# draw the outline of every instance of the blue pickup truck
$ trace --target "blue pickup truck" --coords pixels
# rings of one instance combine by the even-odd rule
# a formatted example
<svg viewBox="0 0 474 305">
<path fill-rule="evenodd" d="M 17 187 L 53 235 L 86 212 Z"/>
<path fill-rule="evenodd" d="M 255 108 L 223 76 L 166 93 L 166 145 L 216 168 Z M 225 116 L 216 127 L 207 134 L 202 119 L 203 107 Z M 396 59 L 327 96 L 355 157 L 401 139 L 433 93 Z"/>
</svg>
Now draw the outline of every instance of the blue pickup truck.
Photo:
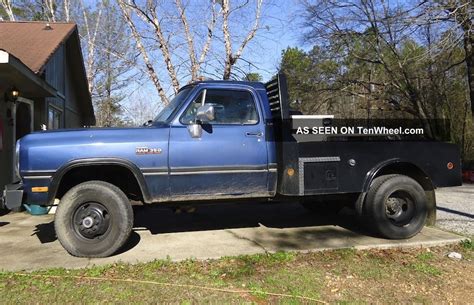
<svg viewBox="0 0 474 305">
<path fill-rule="evenodd" d="M 332 140 L 298 141 L 291 130 L 292 112 L 289 106 L 285 76 L 280 74 L 269 82 L 205 81 L 192 83 L 182 88 L 170 103 L 147 125 L 137 128 L 115 128 L 47 131 L 30 134 L 18 141 L 16 149 L 17 182 L 6 186 L 0 204 L 10 209 L 19 208 L 22 204 L 50 206 L 60 199 L 55 218 L 55 229 L 60 243 L 71 255 L 85 257 L 103 257 L 111 255 L 124 245 L 132 230 L 134 217 L 131 200 L 146 203 L 191 203 L 254 198 L 258 200 L 288 200 L 300 202 L 310 210 L 322 211 L 321 206 L 328 209 L 342 203 L 351 205 L 372 229 L 382 237 L 393 239 L 410 238 L 436 219 L 434 188 L 461 185 L 461 168 L 459 152 L 454 144 L 420 141 L 352 141 Z"/>
</svg>

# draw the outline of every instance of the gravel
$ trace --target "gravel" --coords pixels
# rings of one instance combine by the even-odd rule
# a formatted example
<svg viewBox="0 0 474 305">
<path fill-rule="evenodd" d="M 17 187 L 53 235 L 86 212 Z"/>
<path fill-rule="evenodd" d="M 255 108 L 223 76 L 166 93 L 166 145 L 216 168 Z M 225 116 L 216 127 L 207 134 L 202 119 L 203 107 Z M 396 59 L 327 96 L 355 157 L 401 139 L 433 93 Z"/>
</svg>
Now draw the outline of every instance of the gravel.
<svg viewBox="0 0 474 305">
<path fill-rule="evenodd" d="M 441 188 L 436 190 L 437 206 L 437 219 L 436 226 L 446 230 L 459 233 L 470 237 L 474 237 L 474 184 L 465 184 L 459 187 Z"/>
</svg>

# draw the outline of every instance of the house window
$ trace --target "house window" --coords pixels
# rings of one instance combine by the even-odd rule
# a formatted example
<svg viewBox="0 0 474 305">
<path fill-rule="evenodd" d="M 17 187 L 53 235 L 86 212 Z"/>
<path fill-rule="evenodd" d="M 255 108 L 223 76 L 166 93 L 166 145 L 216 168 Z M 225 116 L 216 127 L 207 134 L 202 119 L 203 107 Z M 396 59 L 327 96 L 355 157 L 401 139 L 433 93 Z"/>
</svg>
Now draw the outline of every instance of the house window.
<svg viewBox="0 0 474 305">
<path fill-rule="evenodd" d="M 48 128 L 49 130 L 62 128 L 61 127 L 62 113 L 63 112 L 58 109 L 50 106 L 48 112 Z"/>
</svg>

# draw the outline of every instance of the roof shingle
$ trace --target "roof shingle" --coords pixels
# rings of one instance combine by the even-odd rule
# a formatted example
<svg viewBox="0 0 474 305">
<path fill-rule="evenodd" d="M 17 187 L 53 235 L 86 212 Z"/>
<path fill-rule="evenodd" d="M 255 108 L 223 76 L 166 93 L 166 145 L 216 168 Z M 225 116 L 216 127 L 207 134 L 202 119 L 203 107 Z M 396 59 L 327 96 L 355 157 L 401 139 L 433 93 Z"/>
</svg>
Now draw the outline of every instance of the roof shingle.
<svg viewBox="0 0 474 305">
<path fill-rule="evenodd" d="M 16 22 L 0 21 L 0 48 L 15 56 L 19 59 L 35 73 L 40 73 L 49 59 L 59 46 L 63 42 L 69 37 L 76 27 L 74 23 L 50 23 L 50 28 L 47 27 L 48 22 Z"/>
</svg>

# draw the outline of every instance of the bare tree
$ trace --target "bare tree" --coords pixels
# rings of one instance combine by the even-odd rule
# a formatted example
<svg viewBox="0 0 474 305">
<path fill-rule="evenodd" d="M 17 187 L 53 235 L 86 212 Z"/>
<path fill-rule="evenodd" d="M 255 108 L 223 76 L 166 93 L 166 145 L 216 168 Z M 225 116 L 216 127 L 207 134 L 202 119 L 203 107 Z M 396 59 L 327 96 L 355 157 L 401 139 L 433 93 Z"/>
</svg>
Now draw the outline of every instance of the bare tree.
<svg viewBox="0 0 474 305">
<path fill-rule="evenodd" d="M 403 109 L 409 113 L 420 119 L 428 136 L 432 135 L 432 127 L 428 121 L 429 115 L 427 107 L 423 100 L 419 84 L 419 77 L 413 67 L 418 60 L 416 52 L 409 52 L 410 36 L 414 30 L 410 23 L 406 23 L 415 13 L 415 8 L 396 5 L 391 7 L 388 2 L 381 0 L 349 0 L 344 2 L 333 0 L 321 0 L 310 3 L 306 1 L 307 17 L 306 25 L 310 30 L 305 38 L 327 48 L 339 49 L 340 52 L 345 53 L 363 63 L 366 68 L 364 72 L 357 75 L 345 76 L 339 90 L 345 91 L 349 94 L 364 98 L 367 102 L 367 112 L 371 109 L 371 100 L 376 97 L 398 105 L 400 101 L 392 100 L 394 94 L 401 99 Z M 382 69 L 385 80 L 375 80 L 373 74 L 375 69 Z M 380 90 L 372 90 L 377 86 Z M 374 95 L 378 92 L 379 96 Z"/>
<path fill-rule="evenodd" d="M 172 86 L 176 94 L 179 87 L 178 75 L 173 63 L 172 56 L 170 49 L 169 40 L 165 37 L 160 20 L 157 13 L 157 4 L 155 0 L 147 1 L 145 9 L 140 7 L 135 3 L 135 0 L 132 0 L 126 4 L 133 9 L 142 20 L 151 25 L 154 30 L 157 40 L 159 48 L 161 51 L 168 74 L 171 80 Z"/>
<path fill-rule="evenodd" d="M 0 0 L 0 4 L 6 13 L 10 21 L 16 21 L 15 16 L 13 12 L 12 1 L 10 0 Z"/>
<path fill-rule="evenodd" d="M 185 8 L 183 5 L 181 0 L 174 0 L 179 13 L 179 16 L 184 28 L 185 38 L 188 46 L 190 63 L 191 80 L 193 81 L 198 79 L 199 75 L 200 68 L 204 61 L 209 51 L 215 25 L 217 20 L 216 5 L 216 0 L 212 0 L 211 7 L 211 20 L 209 20 L 207 37 L 200 55 L 199 59 L 197 59 L 194 40 L 187 17 L 186 18 Z"/>
<path fill-rule="evenodd" d="M 142 41 L 142 39 L 132 19 L 130 14 L 130 10 L 125 2 L 121 0 L 119 0 L 118 3 L 121 10 L 122 14 L 130 29 L 133 37 L 135 40 L 137 48 L 142 56 L 144 62 L 147 69 L 146 70 L 156 89 L 163 103 L 166 105 L 169 101 L 163 88 L 160 80 L 154 68 L 147 51 Z"/>
<path fill-rule="evenodd" d="M 463 45 L 465 52 L 465 60 L 467 71 L 467 77 L 469 86 L 470 104 L 472 114 L 474 117 L 474 28 L 473 24 L 474 16 L 474 3 L 470 0 L 443 0 L 440 5 L 448 12 L 448 18 L 456 21 L 462 32 L 463 38 Z"/>
<path fill-rule="evenodd" d="M 130 118 L 131 123 L 135 126 L 139 126 L 148 121 L 153 119 L 159 109 L 158 105 L 150 102 L 148 98 L 138 93 L 138 96 L 134 97 L 130 102 L 124 109 L 125 115 Z"/>
<path fill-rule="evenodd" d="M 63 4 L 64 18 L 66 22 L 70 22 L 70 11 L 71 5 L 70 0 L 63 0 Z"/>
<path fill-rule="evenodd" d="M 433 0 L 431 1 L 419 1 L 413 6 L 413 10 L 417 12 L 405 20 L 406 26 L 412 28 L 428 26 L 433 27 L 437 26 L 443 33 L 443 37 L 434 42 L 433 46 L 426 55 L 435 58 L 460 46 L 465 50 L 465 57 L 462 61 L 454 63 L 448 67 L 448 70 L 460 64 L 465 64 L 467 71 L 467 79 L 469 87 L 469 98 L 468 102 L 472 113 L 474 116 L 474 22 L 474 3 L 470 0 Z"/>
<path fill-rule="evenodd" d="M 232 36 L 230 32 L 229 24 L 229 20 L 230 16 L 233 12 L 242 8 L 247 5 L 248 5 L 249 1 L 247 1 L 243 4 L 232 9 L 231 4 L 231 0 L 223 0 L 219 3 L 222 5 L 222 29 L 224 37 L 225 53 L 225 61 L 224 68 L 223 79 L 230 79 L 231 73 L 232 68 L 241 56 L 244 50 L 247 45 L 255 36 L 259 27 L 262 9 L 263 0 L 256 0 L 256 5 L 255 16 L 253 25 L 243 40 L 235 53 L 234 52 L 232 46 Z"/>
<path fill-rule="evenodd" d="M 161 84 L 163 81 L 159 77 L 154 66 L 162 63 L 166 70 L 170 85 L 175 94 L 180 87 L 180 78 L 186 78 L 190 77 L 191 81 L 199 80 L 201 67 L 205 63 L 213 42 L 215 28 L 220 12 L 217 11 L 217 0 L 210 0 L 209 16 L 204 19 L 196 14 L 192 15 L 190 20 L 187 10 L 189 3 L 181 0 L 176 0 L 172 3 L 168 2 L 159 4 L 157 0 L 149 0 L 143 5 L 139 5 L 133 0 L 118 0 L 124 19 L 131 30 L 138 49 L 141 54 L 150 78 L 159 92 L 162 102 L 167 104 L 168 100 Z M 158 63 L 152 64 L 152 58 L 158 58 Z M 205 27 L 205 35 L 202 28 Z M 185 52 L 183 46 L 187 47 Z M 155 46 L 158 46 L 157 53 Z M 146 44 L 151 41 L 151 45 Z"/>
<path fill-rule="evenodd" d="M 56 22 L 56 5 L 55 0 L 45 0 L 42 2 L 44 7 L 45 8 L 47 13 L 46 14 L 48 21 L 55 22 Z"/>
<path fill-rule="evenodd" d="M 86 68 L 87 78 L 89 86 L 89 92 L 93 93 L 94 89 L 94 78 L 97 73 L 96 50 L 96 42 L 97 36 L 101 22 L 101 18 L 103 6 L 101 2 L 99 5 L 98 11 L 93 14 L 92 15 L 89 11 L 85 6 L 83 1 L 79 0 L 82 12 L 83 18 L 85 34 L 82 38 L 86 45 L 85 48 L 87 50 L 86 55 Z"/>
</svg>

